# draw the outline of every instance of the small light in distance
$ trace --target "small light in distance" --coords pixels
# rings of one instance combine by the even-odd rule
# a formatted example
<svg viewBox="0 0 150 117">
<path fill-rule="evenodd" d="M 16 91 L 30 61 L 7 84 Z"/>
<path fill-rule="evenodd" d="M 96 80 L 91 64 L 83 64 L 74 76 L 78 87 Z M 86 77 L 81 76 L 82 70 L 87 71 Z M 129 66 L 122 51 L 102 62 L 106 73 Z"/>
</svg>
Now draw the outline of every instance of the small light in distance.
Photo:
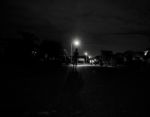
<svg viewBox="0 0 150 117">
<path fill-rule="evenodd" d="M 86 56 L 89 54 L 86 52 L 83 54 Z"/>
<path fill-rule="evenodd" d="M 149 51 L 147 49 L 145 52 L 144 50 L 144 54 L 146 57 Z"/>
</svg>

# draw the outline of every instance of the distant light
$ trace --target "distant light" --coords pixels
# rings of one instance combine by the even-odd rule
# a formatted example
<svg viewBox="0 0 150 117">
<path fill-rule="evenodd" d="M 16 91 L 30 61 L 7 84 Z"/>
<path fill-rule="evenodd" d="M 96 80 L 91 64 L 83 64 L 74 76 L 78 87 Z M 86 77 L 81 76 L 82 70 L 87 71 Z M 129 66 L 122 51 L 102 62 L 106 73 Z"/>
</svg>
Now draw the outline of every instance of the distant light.
<svg viewBox="0 0 150 117">
<path fill-rule="evenodd" d="M 86 52 L 83 54 L 86 56 L 89 54 Z"/>
<path fill-rule="evenodd" d="M 147 49 L 145 52 L 144 50 L 144 54 L 146 57 L 149 51 Z"/>
<path fill-rule="evenodd" d="M 37 51 L 34 51 L 33 49 L 32 54 L 35 56 L 37 53 Z"/>
<path fill-rule="evenodd" d="M 90 60 L 90 63 L 93 64 L 94 62 L 94 60 Z"/>
<path fill-rule="evenodd" d="M 94 59 L 94 63 L 95 62 L 98 60 Z"/>
<path fill-rule="evenodd" d="M 79 46 L 80 45 L 80 41 L 77 39 L 76 38 L 73 42 L 74 46 Z"/>
<path fill-rule="evenodd" d="M 92 64 L 96 61 L 92 60 Z"/>
<path fill-rule="evenodd" d="M 89 60 L 90 59 L 93 57 L 89 56 Z"/>
</svg>

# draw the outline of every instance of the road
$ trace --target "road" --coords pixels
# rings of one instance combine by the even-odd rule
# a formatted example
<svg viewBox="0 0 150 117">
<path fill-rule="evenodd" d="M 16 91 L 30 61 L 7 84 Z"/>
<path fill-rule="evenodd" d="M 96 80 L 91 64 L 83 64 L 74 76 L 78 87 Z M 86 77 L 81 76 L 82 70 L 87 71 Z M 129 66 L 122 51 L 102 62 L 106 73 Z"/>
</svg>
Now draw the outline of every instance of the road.
<svg viewBox="0 0 150 117">
<path fill-rule="evenodd" d="M 13 110 L 17 112 L 21 111 L 28 112 L 39 112 L 44 113 L 48 116 L 52 114 L 60 116 L 64 116 L 69 117 L 73 115 L 80 117 L 116 117 L 145 116 L 148 112 L 147 108 L 149 105 L 149 79 L 147 79 L 146 73 L 137 72 L 131 69 L 118 68 L 108 67 L 103 67 L 87 65 L 78 65 L 77 70 L 73 70 L 71 66 L 61 69 L 57 71 L 49 71 L 43 74 L 38 72 L 33 75 L 33 71 L 26 73 L 22 72 L 16 73 L 18 74 L 12 72 L 12 76 L 11 79 L 5 79 L 1 85 L 1 92 L 2 96 L 1 105 L 4 109 L 5 107 L 8 111 Z"/>
<path fill-rule="evenodd" d="M 133 70 L 124 69 L 124 68 L 102 67 L 86 65 L 79 65 L 77 68 L 78 79 L 74 81 L 72 81 L 72 85 L 76 87 L 78 93 L 75 94 L 77 98 L 73 98 L 76 103 L 75 104 L 79 106 L 80 110 L 83 111 L 84 115 L 87 117 L 117 117 L 144 116 L 148 113 L 147 106 L 148 108 L 149 98 L 148 94 L 149 88 L 149 79 L 146 79 L 146 74 L 137 72 Z"/>
</svg>

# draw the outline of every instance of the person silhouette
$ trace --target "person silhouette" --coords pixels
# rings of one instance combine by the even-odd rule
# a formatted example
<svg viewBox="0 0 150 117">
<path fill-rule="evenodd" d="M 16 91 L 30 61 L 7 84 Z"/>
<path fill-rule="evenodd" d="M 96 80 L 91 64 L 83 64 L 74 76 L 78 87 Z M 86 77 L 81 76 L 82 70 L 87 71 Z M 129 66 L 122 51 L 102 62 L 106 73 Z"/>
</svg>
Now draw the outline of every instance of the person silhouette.
<svg viewBox="0 0 150 117">
<path fill-rule="evenodd" d="M 73 67 L 75 70 L 78 62 L 78 58 L 79 54 L 78 49 L 75 49 L 74 53 L 73 54 Z"/>
</svg>

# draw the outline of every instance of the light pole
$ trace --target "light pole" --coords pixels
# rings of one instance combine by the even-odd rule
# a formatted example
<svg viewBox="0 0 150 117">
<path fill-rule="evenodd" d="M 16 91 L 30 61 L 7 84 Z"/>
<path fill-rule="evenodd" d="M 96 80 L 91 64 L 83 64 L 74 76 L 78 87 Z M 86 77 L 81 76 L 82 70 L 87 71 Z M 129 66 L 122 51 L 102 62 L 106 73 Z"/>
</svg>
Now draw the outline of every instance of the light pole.
<svg viewBox="0 0 150 117">
<path fill-rule="evenodd" d="M 72 62 L 72 51 L 73 45 L 77 47 L 80 45 L 80 41 L 77 39 L 75 39 L 75 40 L 71 42 L 71 64 Z"/>
</svg>

